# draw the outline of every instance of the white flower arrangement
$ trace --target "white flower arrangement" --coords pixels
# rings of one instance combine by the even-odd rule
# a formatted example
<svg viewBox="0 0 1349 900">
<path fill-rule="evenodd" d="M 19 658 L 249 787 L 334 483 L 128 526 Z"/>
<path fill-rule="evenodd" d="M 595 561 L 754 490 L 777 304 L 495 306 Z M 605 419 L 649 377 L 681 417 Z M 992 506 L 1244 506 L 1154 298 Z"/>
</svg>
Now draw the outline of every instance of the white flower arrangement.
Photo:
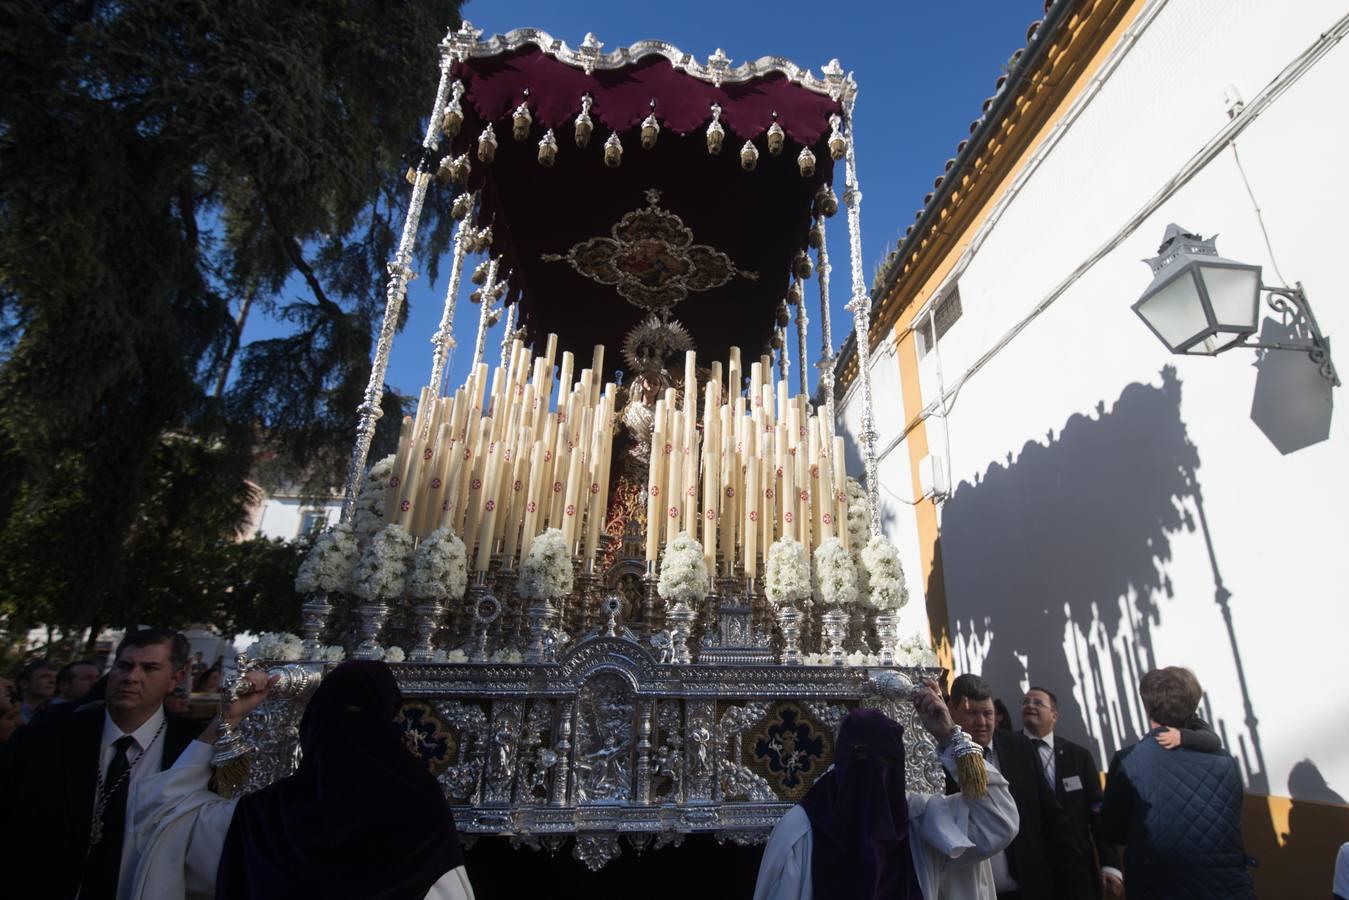
<svg viewBox="0 0 1349 900">
<path fill-rule="evenodd" d="M 812 590 L 807 552 L 804 546 L 798 541 L 784 537 L 776 541 L 770 546 L 766 566 L 765 596 L 774 607 L 782 607 L 810 597 Z"/>
<path fill-rule="evenodd" d="M 863 546 L 869 537 L 870 526 L 867 510 L 867 494 L 865 489 L 857 478 L 850 476 L 846 476 L 846 491 L 848 507 L 847 512 L 847 527 L 851 546 Z"/>
<path fill-rule="evenodd" d="M 550 528 L 541 533 L 531 544 L 527 557 L 521 565 L 518 581 L 518 595 L 528 600 L 545 600 L 562 597 L 570 594 L 573 588 L 573 573 L 572 562 L 565 539 L 560 529 Z"/>
<path fill-rule="evenodd" d="M 489 661 L 493 663 L 518 664 L 523 661 L 523 656 L 518 650 L 499 649 L 490 654 Z"/>
<path fill-rule="evenodd" d="M 389 647 L 384 650 L 383 658 L 386 662 L 395 663 L 403 662 L 405 659 L 405 651 L 400 647 L 395 645 Z"/>
<path fill-rule="evenodd" d="M 380 530 L 371 540 L 361 557 L 352 577 L 351 591 L 358 597 L 370 603 L 396 599 L 402 595 L 414 552 L 413 538 L 406 530 L 396 524 L 389 524 Z"/>
<path fill-rule="evenodd" d="M 245 650 L 244 655 L 250 659 L 273 661 L 297 661 L 302 658 L 303 642 L 299 636 L 290 633 L 280 632 L 278 633 L 263 633 Z"/>
<path fill-rule="evenodd" d="M 360 558 L 360 552 L 351 524 L 340 523 L 324 531 L 318 538 L 298 570 L 294 586 L 298 593 L 306 595 L 318 592 L 330 593 L 345 590 L 351 575 Z"/>
<path fill-rule="evenodd" d="M 353 518 L 353 532 L 360 545 L 365 546 L 385 525 L 384 513 L 390 479 L 392 475 L 395 456 L 390 455 L 375 463 L 367 474 L 360 493 L 355 504 Z"/>
<path fill-rule="evenodd" d="M 897 611 L 907 604 L 909 597 L 897 548 L 888 540 L 880 535 L 874 535 L 867 543 L 861 553 L 863 566 L 868 572 L 870 588 L 869 603 L 873 608 L 885 612 Z"/>
<path fill-rule="evenodd" d="M 325 662 L 339 663 L 344 661 L 346 657 L 345 649 L 339 645 L 331 645 L 323 648 L 319 654 L 319 658 Z"/>
<path fill-rule="evenodd" d="M 457 648 L 450 650 L 441 648 L 433 651 L 431 662 L 440 664 L 451 663 L 464 663 L 468 661 L 468 657 L 464 650 Z"/>
<path fill-rule="evenodd" d="M 416 601 L 435 602 L 463 599 L 467 585 L 467 552 L 463 541 L 448 527 L 435 530 L 421 542 L 416 551 L 412 575 L 408 583 L 408 595 Z"/>
<path fill-rule="evenodd" d="M 820 596 L 825 603 L 844 605 L 855 602 L 858 597 L 857 577 L 856 568 L 849 552 L 838 538 L 829 538 L 820 544 L 814 554 L 816 585 Z"/>
<path fill-rule="evenodd" d="M 902 639 L 897 646 L 895 656 L 896 665 L 916 667 L 935 667 L 939 665 L 938 657 L 929 645 L 928 641 L 919 634 L 915 632 Z"/>
<path fill-rule="evenodd" d="M 878 666 L 880 658 L 877 654 L 866 652 L 852 652 L 844 655 L 844 665 L 861 667 Z M 811 653 L 802 655 L 803 664 L 815 666 L 834 666 L 833 657 L 828 653 Z"/>
<path fill-rule="evenodd" d="M 847 510 L 847 528 L 850 551 L 855 568 L 859 598 L 864 602 L 868 602 L 871 591 L 868 571 L 862 561 L 861 554 L 869 538 L 869 523 L 867 515 L 867 501 L 865 489 L 855 477 L 848 476 L 846 480 Z"/>
<path fill-rule="evenodd" d="M 685 531 L 679 533 L 666 547 L 661 566 L 657 594 L 668 603 L 697 603 L 706 598 L 709 590 L 709 579 L 702 545 Z"/>
</svg>

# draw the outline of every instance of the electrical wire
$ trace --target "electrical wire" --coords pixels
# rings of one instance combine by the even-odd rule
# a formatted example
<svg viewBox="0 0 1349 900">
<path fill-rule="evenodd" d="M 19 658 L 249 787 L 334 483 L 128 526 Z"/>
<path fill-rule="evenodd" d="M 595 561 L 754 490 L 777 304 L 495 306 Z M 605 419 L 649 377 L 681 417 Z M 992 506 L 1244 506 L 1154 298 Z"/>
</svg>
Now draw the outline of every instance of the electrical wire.
<svg viewBox="0 0 1349 900">
<path fill-rule="evenodd" d="M 948 413 L 965 384 L 1093 267 L 1126 240 L 1168 200 L 1187 184 L 1322 58 L 1349 34 L 1349 15 L 1345 15 L 1284 67 L 1246 107 L 1234 115 L 1228 123 L 1181 167 L 1122 227 L 1067 276 L 972 364 L 940 399 Z M 936 412 L 938 404 L 935 400 L 920 413 L 919 421 L 924 420 Z"/>
</svg>

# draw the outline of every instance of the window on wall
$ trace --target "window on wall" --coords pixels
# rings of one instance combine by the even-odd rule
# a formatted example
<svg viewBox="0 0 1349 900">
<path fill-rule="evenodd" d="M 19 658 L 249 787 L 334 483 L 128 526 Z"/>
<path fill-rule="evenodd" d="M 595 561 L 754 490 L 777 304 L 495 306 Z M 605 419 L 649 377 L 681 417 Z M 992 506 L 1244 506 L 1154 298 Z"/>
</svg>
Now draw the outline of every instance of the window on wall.
<svg viewBox="0 0 1349 900">
<path fill-rule="evenodd" d="M 327 524 L 327 512 L 323 510 L 311 510 L 302 513 L 297 536 L 302 537 L 311 536 L 323 530 Z"/>
<path fill-rule="evenodd" d="M 930 313 L 925 315 L 920 325 L 916 329 L 919 358 L 924 357 L 945 335 L 962 314 L 962 307 L 958 283 L 951 286 L 936 303 Z"/>
</svg>

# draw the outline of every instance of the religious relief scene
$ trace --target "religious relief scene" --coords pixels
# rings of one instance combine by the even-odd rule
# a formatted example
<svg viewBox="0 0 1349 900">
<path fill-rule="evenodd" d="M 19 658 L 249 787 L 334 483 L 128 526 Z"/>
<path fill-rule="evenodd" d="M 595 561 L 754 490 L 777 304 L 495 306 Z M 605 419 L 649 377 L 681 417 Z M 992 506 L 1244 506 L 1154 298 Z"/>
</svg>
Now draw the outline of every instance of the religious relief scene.
<svg viewBox="0 0 1349 900">
<path fill-rule="evenodd" d="M 17 861 L 16 897 L 135 900 L 243 897 L 1039 900 L 1349 897 L 1349 732 L 1330 620 L 1345 580 L 1346 430 L 1333 419 L 1339 379 L 1328 335 L 1349 328 L 1336 215 L 1349 201 L 1339 89 L 1349 76 L 1349 15 L 1330 0 L 1274 8 L 1254 0 L 1022 0 L 960 6 L 846 3 L 836 8 L 612 7 L 604 15 L 518 0 L 187 7 L 154 1 L 6 9 L 13 56 L 0 71 L 0 283 L 0 455 L 12 474 L 0 494 L 0 684 L 0 840 Z"/>
</svg>

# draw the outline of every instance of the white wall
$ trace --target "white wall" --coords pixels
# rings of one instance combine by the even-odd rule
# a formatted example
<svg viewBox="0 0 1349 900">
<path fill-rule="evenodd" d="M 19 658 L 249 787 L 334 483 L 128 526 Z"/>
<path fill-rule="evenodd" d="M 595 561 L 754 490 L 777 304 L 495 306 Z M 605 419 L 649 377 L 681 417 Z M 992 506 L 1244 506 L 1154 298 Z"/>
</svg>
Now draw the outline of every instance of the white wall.
<svg viewBox="0 0 1349 900">
<path fill-rule="evenodd" d="M 918 530 L 913 511 L 914 491 L 910 474 L 908 444 L 902 440 L 892 448 L 887 447 L 905 424 L 902 403 L 899 366 L 893 338 L 889 336 L 874 348 L 870 358 L 871 366 L 875 428 L 880 437 L 877 441 L 879 494 L 878 516 L 884 533 L 899 548 L 909 594 L 909 602 L 900 612 L 900 634 L 928 636 L 928 619 L 925 606 L 926 586 L 921 565 Z M 848 474 L 865 482 L 860 442 L 862 399 L 859 381 L 854 380 L 837 411 L 841 420 L 840 431 L 846 439 Z"/>
<path fill-rule="evenodd" d="M 1139 674 L 1157 664 L 1191 666 L 1207 689 L 1206 709 L 1256 791 L 1330 801 L 1349 793 L 1349 711 L 1338 654 L 1346 626 L 1349 426 L 1332 405 L 1349 403 L 1345 389 L 1330 390 L 1303 355 L 1235 350 L 1216 359 L 1171 357 L 1129 308 L 1152 278 L 1142 259 L 1154 255 L 1168 221 L 1218 237 L 1220 254 L 1265 266 L 1265 283 L 1278 283 L 1253 205 L 1229 147 L 959 387 L 944 426 L 940 415 L 927 420 L 927 435 L 938 451 L 948 428 L 953 494 L 940 510 L 944 574 L 959 664 L 988 676 L 1003 697 L 1014 701 L 1028 682 L 1041 683 L 1060 694 L 1065 731 L 1105 757 L 1146 729 L 1134 690 Z M 1222 92 L 1232 83 L 1248 101 L 1346 12 L 1342 2 L 1315 0 L 1280 5 L 1256 0 L 1173 0 L 1163 5 L 1113 72 L 1003 210 L 959 279 L 964 314 L 940 342 L 940 364 L 948 388 L 1125 223 L 1228 122 Z M 1349 205 L 1344 91 L 1349 84 L 1349 46 L 1336 46 L 1241 134 L 1236 143 L 1284 278 L 1304 283 L 1325 333 L 1349 336 L 1349 284 L 1342 222 Z M 913 499 L 902 441 L 882 477 L 891 491 Z M 920 365 L 924 403 L 938 399 L 934 353 Z M 916 543 L 900 544 L 908 572 L 918 572 Z M 1226 596 L 1235 642 L 1230 642 L 1218 596 Z M 1328 437 L 1298 439 L 1298 428 L 1327 429 Z M 1349 375 L 1348 336 L 1339 363 Z M 884 448 L 898 432 L 893 426 L 879 438 Z"/>
<path fill-rule="evenodd" d="M 290 540 L 302 536 L 301 527 L 305 513 L 324 511 L 326 524 L 334 524 L 340 517 L 341 504 L 339 500 L 331 500 L 324 503 L 316 503 L 312 500 L 289 497 L 266 497 L 258 525 L 257 536 Z"/>
</svg>

